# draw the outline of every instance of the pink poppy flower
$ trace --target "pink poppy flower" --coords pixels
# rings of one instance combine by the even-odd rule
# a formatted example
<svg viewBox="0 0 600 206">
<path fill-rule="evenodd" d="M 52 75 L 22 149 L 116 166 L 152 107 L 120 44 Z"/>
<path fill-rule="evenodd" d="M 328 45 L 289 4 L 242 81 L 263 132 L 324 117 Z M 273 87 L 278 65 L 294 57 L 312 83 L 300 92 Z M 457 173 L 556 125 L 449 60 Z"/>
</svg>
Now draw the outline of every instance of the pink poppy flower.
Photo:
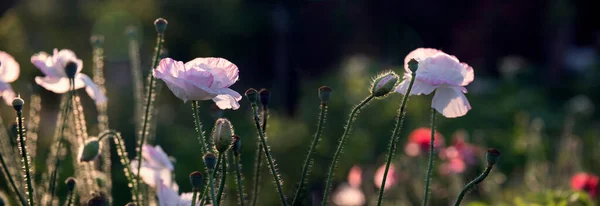
<svg viewBox="0 0 600 206">
<path fill-rule="evenodd" d="M 147 184 L 152 187 L 156 187 L 158 181 L 160 181 L 172 188 L 179 188 L 172 180 L 172 174 L 174 167 L 171 161 L 166 153 L 165 153 L 159 145 L 153 147 L 144 143 L 142 154 L 143 159 L 140 174 L 142 180 Z M 132 160 L 130 163 L 134 174 L 137 174 L 138 162 L 137 160 Z"/>
<path fill-rule="evenodd" d="M 16 97 L 15 93 L 9 83 L 14 82 L 18 77 L 20 73 L 20 66 L 11 55 L 5 52 L 0 51 L 0 94 L 8 105 L 12 105 L 12 100 Z"/>
<path fill-rule="evenodd" d="M 590 196 L 594 198 L 597 197 L 598 193 L 598 187 L 600 178 L 597 176 L 593 174 L 583 173 L 578 173 L 573 176 L 571 180 L 571 185 L 572 189 L 577 190 L 581 190 L 587 192 Z"/>
<path fill-rule="evenodd" d="M 82 61 L 76 57 L 75 53 L 70 50 L 64 49 L 60 50 L 54 49 L 53 54 L 51 56 L 44 52 L 37 53 L 31 57 L 31 62 L 47 76 L 41 77 L 36 77 L 35 80 L 37 84 L 52 92 L 61 94 L 69 91 L 70 87 L 69 80 L 65 71 L 65 67 L 69 62 L 73 62 L 78 65 L 77 72 L 74 78 L 75 82 L 75 89 L 80 89 L 85 87 L 87 93 L 93 100 L 94 98 L 96 104 L 106 103 L 107 99 L 105 95 L 101 90 L 98 85 L 96 85 L 90 77 L 84 74 L 80 73 L 82 69 L 83 65 Z"/>
<path fill-rule="evenodd" d="M 339 187 L 336 192 L 332 198 L 332 200 L 336 205 L 343 206 L 357 206 L 364 205 L 366 201 L 365 196 L 361 189 L 345 184 L 344 184 L 340 186 Z"/>
<path fill-rule="evenodd" d="M 459 174 L 464 172 L 466 168 L 466 164 L 465 163 L 462 159 L 458 158 L 452 158 L 442 164 L 441 167 L 440 172 L 442 175 L 455 174 Z"/>
<path fill-rule="evenodd" d="M 238 80 L 238 69 L 236 65 L 223 58 L 197 58 L 186 63 L 168 58 L 162 59 L 158 67 L 153 70 L 154 77 L 161 79 L 165 82 L 174 95 L 181 99 L 185 102 L 189 100 L 208 100 L 212 99 L 220 109 L 238 109 L 240 106 L 238 102 L 242 97 L 239 93 L 228 88 Z"/>
<path fill-rule="evenodd" d="M 349 174 L 348 175 L 348 182 L 350 186 L 356 187 L 360 187 L 360 186 L 362 182 L 362 170 L 358 165 L 354 165 L 350 170 Z"/>
<path fill-rule="evenodd" d="M 407 144 L 405 147 L 405 153 L 410 156 L 417 156 L 429 150 L 430 143 L 431 137 L 431 128 L 422 127 L 414 130 L 409 135 L 409 139 Z M 434 148 L 437 149 L 444 145 L 443 137 L 440 133 L 436 132 L 434 136 Z"/>
<path fill-rule="evenodd" d="M 404 79 L 396 89 L 396 92 L 401 93 L 405 95 L 409 85 L 412 73 L 408 67 L 408 62 L 413 58 L 419 62 L 415 80 L 410 95 L 425 95 L 429 94 L 435 90 L 436 91 L 432 101 L 432 107 L 447 118 L 453 118 L 463 116 L 471 109 L 471 107 L 466 97 L 463 93 L 467 93 L 465 86 L 474 81 L 474 72 L 472 67 L 465 63 L 460 62 L 456 57 L 447 54 L 439 50 L 426 48 L 419 48 L 409 53 L 405 59 L 405 70 Z"/>
<path fill-rule="evenodd" d="M 193 193 L 184 193 L 180 195 L 179 195 L 177 190 L 167 186 L 161 180 L 157 180 L 158 182 L 158 186 L 156 192 L 159 201 L 159 205 L 162 206 L 187 206 L 191 205 L 193 196 Z M 198 200 L 201 198 L 197 198 L 197 201 L 195 205 L 199 205 L 200 201 Z"/>
<path fill-rule="evenodd" d="M 397 178 L 397 173 L 394 164 L 390 164 L 390 167 L 388 171 L 386 182 L 384 190 L 386 190 L 397 184 L 398 179 Z M 385 164 L 381 166 L 376 170 L 374 178 L 374 182 L 377 188 L 381 188 L 381 184 L 384 176 L 385 168 Z"/>
</svg>

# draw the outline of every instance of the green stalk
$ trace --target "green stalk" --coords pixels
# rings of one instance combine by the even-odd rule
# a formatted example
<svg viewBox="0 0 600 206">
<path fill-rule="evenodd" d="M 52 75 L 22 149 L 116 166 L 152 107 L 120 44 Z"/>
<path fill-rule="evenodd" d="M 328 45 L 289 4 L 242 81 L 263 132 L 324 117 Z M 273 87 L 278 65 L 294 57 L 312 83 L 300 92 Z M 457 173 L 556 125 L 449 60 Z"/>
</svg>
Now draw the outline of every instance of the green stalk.
<svg viewBox="0 0 600 206">
<path fill-rule="evenodd" d="M 305 183 L 307 176 L 309 172 L 311 163 L 312 161 L 311 157 L 319 142 L 319 138 L 320 138 L 324 123 L 327 112 L 327 102 L 322 101 L 320 105 L 320 112 L 316 132 L 313 139 L 307 155 L 304 162 L 301 174 L 301 178 L 299 182 L 297 190 L 293 199 L 292 205 L 296 205 L 297 201 L 301 201 L 297 198 L 299 198 Z"/>
<path fill-rule="evenodd" d="M 468 191 L 472 189 L 472 187 L 478 184 L 484 180 L 488 175 L 493 167 L 493 165 L 490 165 L 488 164 L 483 173 L 475 179 L 466 185 L 460 193 L 454 205 L 457 206 L 459 206 L 462 200 Z"/>
<path fill-rule="evenodd" d="M 225 186 L 227 174 L 227 157 L 225 152 L 221 152 L 223 153 L 219 153 L 218 158 L 221 159 L 222 159 L 221 170 L 221 179 L 219 188 L 217 196 L 216 202 L 221 202 L 222 196 Z"/>
<path fill-rule="evenodd" d="M 75 192 L 73 191 L 67 191 L 66 201 L 67 199 L 67 201 L 65 205 L 68 206 L 73 206 L 73 202 L 75 198 Z"/>
<path fill-rule="evenodd" d="M 332 162 L 329 169 L 326 181 L 326 187 L 324 191 L 324 195 L 321 206 L 326 206 L 328 203 L 328 193 L 330 189 L 331 185 L 331 180 L 334 174 L 334 170 L 338 160 L 339 156 L 343 149 L 344 143 L 346 142 L 346 138 L 350 131 L 353 123 L 359 110 L 374 98 L 374 96 L 370 95 L 356 106 L 352 110 L 350 114 L 346 124 L 345 129 L 340 139 L 340 141 L 334 154 Z"/>
<path fill-rule="evenodd" d="M 7 178 L 16 194 L 19 198 L 19 200 L 23 206 L 27 205 L 27 200 L 23 197 L 15 183 L 10 173 L 9 172 L 7 165 L 3 157 L 1 151 L 0 154 L 0 162 L 2 165 L 4 173 L 4 176 Z"/>
<path fill-rule="evenodd" d="M 154 76 L 150 76 L 148 91 L 146 98 L 145 110 L 144 117 L 142 123 L 142 128 L 140 140 L 138 143 L 138 152 L 137 156 L 139 165 L 138 163 L 137 173 L 135 177 L 136 188 L 139 188 L 140 182 L 140 174 L 142 162 L 142 157 L 143 145 L 148 134 L 149 125 L 149 117 L 151 113 L 150 109 L 153 102 L 152 94 L 153 94 L 155 86 L 155 80 Z M 163 34 L 158 32 L 157 36 L 157 40 L 156 51 L 153 63 L 152 68 L 155 68 L 158 64 L 163 41 Z M 139 200 L 139 191 L 136 191 L 135 195 Z"/>
<path fill-rule="evenodd" d="M 24 165 L 23 170 L 24 168 L 25 176 L 26 187 L 28 198 L 28 205 L 33 206 L 34 204 L 34 193 L 31 173 L 30 162 L 30 158 L 27 149 L 25 139 L 26 139 L 25 134 L 23 122 L 24 122 L 24 118 L 22 112 L 22 107 L 21 109 L 16 110 L 17 114 L 18 130 L 18 138 L 21 156 Z"/>
<path fill-rule="evenodd" d="M 271 171 L 271 173 L 276 184 L 280 199 L 282 205 L 287 206 L 286 199 L 284 195 L 281 181 L 279 176 L 277 173 L 272 155 L 270 153 L 269 148 L 266 141 L 265 134 L 262 129 L 260 123 L 258 112 L 257 105 L 256 103 L 251 103 L 251 107 L 252 107 L 255 125 L 260 137 L 262 148 L 267 158 L 268 164 Z"/>
<path fill-rule="evenodd" d="M 209 183 L 210 189 L 212 200 L 213 200 L 212 205 L 217 206 L 219 202 L 217 201 L 216 200 L 215 190 L 214 183 L 215 174 L 216 169 L 213 169 L 213 171 L 209 171 Z"/>
<path fill-rule="evenodd" d="M 433 166 L 433 162 L 435 139 L 435 128 L 436 112 L 434 108 L 432 106 L 431 113 L 431 135 L 429 153 L 429 159 L 427 172 L 426 177 L 425 191 L 424 195 L 423 206 L 427 206 L 430 180 L 431 173 Z"/>
<path fill-rule="evenodd" d="M 201 202 L 200 206 L 201 206 L 205 205 L 207 198 L 208 200 L 207 195 L 211 186 L 210 184 L 206 185 L 205 186 L 205 190 L 204 188 L 203 193 L 201 197 Z M 220 164 L 222 160 L 219 158 L 217 158 L 217 162 L 215 166 L 215 168 L 219 168 Z M 216 176 L 218 170 L 216 169 L 214 170 L 212 170 L 212 173 L 209 169 L 209 173 L 211 173 L 213 177 Z M 214 201 L 216 199 L 212 199 L 214 203 Z"/>
<path fill-rule="evenodd" d="M 258 196 L 260 189 L 260 172 L 262 165 L 262 157 L 261 153 L 263 149 L 260 141 L 260 137 L 259 136 L 259 141 L 257 141 L 257 143 L 255 155 L 255 161 L 253 185 L 252 201 L 251 205 L 256 206 L 258 200 Z M 267 122 L 268 118 L 268 107 L 265 105 L 263 105 L 262 110 L 262 131 L 266 133 Z"/>
<path fill-rule="evenodd" d="M 196 206 L 197 199 L 198 193 L 198 189 L 196 188 L 194 188 L 193 191 L 192 201 L 191 206 Z"/>
<path fill-rule="evenodd" d="M 126 151 L 124 142 L 120 134 L 113 130 L 109 130 L 104 132 L 99 135 L 98 141 L 101 141 L 103 138 L 108 136 L 112 138 L 115 144 L 117 153 L 120 159 L 121 164 L 122 164 L 126 179 L 128 180 L 128 186 L 130 190 L 132 197 L 132 202 L 138 202 L 137 196 L 135 196 L 138 190 L 136 185 L 134 183 L 134 175 L 131 169 L 131 165 Z"/>
<path fill-rule="evenodd" d="M 200 120 L 199 113 L 199 109 L 198 111 L 199 105 L 197 100 L 193 100 L 195 101 L 192 101 L 192 107 L 193 115 L 195 123 L 195 127 L 197 135 L 197 138 L 201 146 L 201 150 L 202 154 L 205 154 L 208 150 L 205 141 L 204 133 L 202 128 L 202 124 Z"/>
<path fill-rule="evenodd" d="M 242 181 L 241 163 L 240 155 L 239 154 L 235 154 L 233 155 L 234 163 L 234 168 L 236 172 L 236 180 L 239 197 L 239 204 L 242 206 L 246 205 L 245 204 L 244 197 L 244 193 Z"/>
<path fill-rule="evenodd" d="M 384 190 L 391 161 L 394 157 L 399 139 L 399 135 L 403 124 L 404 118 L 406 114 L 406 107 L 408 100 L 409 95 L 411 91 L 416 75 L 412 75 L 406 94 L 404 96 L 396 118 L 395 128 L 394 128 L 388 147 L 388 151 L 386 164 L 382 182 L 380 187 L 377 205 L 380 206 L 382 202 Z"/>
<path fill-rule="evenodd" d="M 56 149 L 57 154 L 59 154 L 62 147 L 64 140 L 65 142 L 64 132 L 67 126 L 68 116 L 70 110 L 72 105 L 72 98 L 75 92 L 74 89 L 74 83 L 70 80 L 70 91 L 68 92 L 68 96 L 62 112 L 61 111 L 62 122 L 62 126 L 59 132 L 59 137 Z M 51 198 L 50 203 L 53 202 L 54 197 L 56 192 L 56 182 L 58 178 L 58 174 L 61 162 L 61 158 L 57 155 L 56 160 L 55 158 L 53 169 L 50 180 L 49 185 L 49 190 Z"/>
</svg>

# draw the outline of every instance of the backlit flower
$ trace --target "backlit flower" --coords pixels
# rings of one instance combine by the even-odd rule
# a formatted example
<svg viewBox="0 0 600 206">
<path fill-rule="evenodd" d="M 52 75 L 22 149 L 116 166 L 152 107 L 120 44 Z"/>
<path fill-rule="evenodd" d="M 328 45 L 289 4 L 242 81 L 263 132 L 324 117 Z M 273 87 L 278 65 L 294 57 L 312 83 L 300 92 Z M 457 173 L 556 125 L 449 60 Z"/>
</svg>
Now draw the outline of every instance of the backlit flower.
<svg viewBox="0 0 600 206">
<path fill-rule="evenodd" d="M 397 182 L 397 173 L 394 164 L 390 164 L 390 167 L 388 171 L 385 187 L 386 190 L 390 188 L 396 184 Z M 375 185 L 377 188 L 381 188 L 381 184 L 384 176 L 385 168 L 385 164 L 384 164 L 377 169 L 375 173 L 374 180 Z"/>
<path fill-rule="evenodd" d="M 466 168 L 466 164 L 465 163 L 462 159 L 458 158 L 452 158 L 446 161 L 441 165 L 440 172 L 442 175 L 455 174 L 459 174 L 464 172 Z"/>
<path fill-rule="evenodd" d="M 177 186 L 172 180 L 172 174 L 174 167 L 171 161 L 167 155 L 159 145 L 153 147 L 144 143 L 143 147 L 142 154 L 143 159 L 141 168 L 140 175 L 143 181 L 147 184 L 152 187 L 156 187 L 157 181 L 161 181 L 165 184 L 173 188 L 177 188 Z M 130 164 L 131 164 L 132 170 L 134 174 L 137 174 L 138 162 L 137 160 L 132 160 Z"/>
<path fill-rule="evenodd" d="M 236 65 L 223 58 L 214 58 L 197 58 L 186 63 L 168 58 L 162 59 L 158 67 L 153 70 L 154 77 L 161 79 L 165 82 L 174 95 L 181 99 L 185 102 L 189 100 L 208 100 L 212 99 L 220 109 L 232 109 L 236 110 L 240 106 L 238 102 L 242 98 L 239 93 L 228 88 L 238 80 L 238 69 Z"/>
<path fill-rule="evenodd" d="M 179 195 L 177 190 L 167 186 L 162 181 L 158 180 L 158 186 L 156 190 L 156 193 L 159 201 L 159 205 L 162 206 L 187 206 L 191 205 L 192 201 L 193 193 L 184 193 L 180 195 Z M 198 200 L 201 198 L 197 198 L 197 202 L 198 201 L 195 205 L 199 205 L 200 201 Z"/>
<path fill-rule="evenodd" d="M 84 74 L 80 73 L 82 69 L 83 65 L 82 61 L 76 57 L 75 53 L 70 50 L 64 49 L 60 50 L 54 49 L 52 56 L 44 52 L 37 53 L 31 57 L 31 62 L 47 76 L 41 77 L 36 77 L 35 80 L 37 84 L 50 91 L 61 94 L 69 91 L 70 87 L 69 80 L 65 71 L 65 66 L 70 62 L 77 64 L 77 70 L 74 78 L 75 86 L 74 84 L 75 89 L 80 89 L 85 87 L 86 92 L 91 98 L 95 100 L 96 104 L 106 103 L 107 99 L 105 95 L 101 90 L 98 85 L 96 85 L 90 77 Z"/>
<path fill-rule="evenodd" d="M 332 199 L 332 200 L 336 205 L 343 206 L 357 206 L 364 205 L 366 201 L 365 196 L 361 189 L 346 184 L 342 184 L 337 190 Z"/>
<path fill-rule="evenodd" d="M 405 148 L 405 152 L 410 156 L 419 156 L 422 152 L 430 150 L 429 149 L 431 137 L 431 129 L 423 127 L 415 130 L 409 134 L 409 139 L 407 144 Z M 444 143 L 443 137 L 440 133 L 436 132 L 434 138 L 434 148 L 440 148 Z"/>
<path fill-rule="evenodd" d="M 598 186 L 600 178 L 597 176 L 593 174 L 585 173 L 579 173 L 575 175 L 574 175 L 571 180 L 571 185 L 572 189 L 577 190 L 581 190 L 587 192 L 590 196 L 595 197 L 598 195 Z"/>
<path fill-rule="evenodd" d="M 463 93 L 467 93 L 465 86 L 474 81 L 474 73 L 472 67 L 466 64 L 461 62 L 454 56 L 449 55 L 439 50 L 426 48 L 419 48 L 408 54 L 405 59 L 405 70 L 404 79 L 396 89 L 396 92 L 406 94 L 411 78 L 413 74 L 408 67 L 408 62 L 412 59 L 418 60 L 418 67 L 415 79 L 410 95 L 425 95 L 429 94 L 435 90 L 436 91 L 432 101 L 432 108 L 434 108 L 445 117 L 452 118 L 463 116 L 471 109 L 471 107 L 466 97 Z"/>
<path fill-rule="evenodd" d="M 11 105 L 13 100 L 16 96 L 12 88 L 9 83 L 14 82 L 18 77 L 20 73 L 20 66 L 11 55 L 5 52 L 0 51 L 0 94 L 5 100 L 6 104 Z"/>
</svg>

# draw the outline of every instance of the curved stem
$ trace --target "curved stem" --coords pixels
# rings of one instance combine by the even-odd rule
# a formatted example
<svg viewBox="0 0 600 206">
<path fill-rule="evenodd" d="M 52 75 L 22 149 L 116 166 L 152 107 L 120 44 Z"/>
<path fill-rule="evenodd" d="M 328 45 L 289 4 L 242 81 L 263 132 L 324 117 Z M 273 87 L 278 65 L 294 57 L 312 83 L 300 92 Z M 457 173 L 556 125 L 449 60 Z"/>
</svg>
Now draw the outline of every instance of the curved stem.
<svg viewBox="0 0 600 206">
<path fill-rule="evenodd" d="M 324 195 L 321 206 L 322 205 L 324 206 L 328 204 L 328 195 L 331 185 L 331 180 L 333 176 L 334 170 L 338 160 L 340 154 L 343 149 L 343 146 L 346 140 L 346 138 L 350 131 L 353 123 L 357 114 L 359 110 L 375 97 L 371 95 L 365 99 L 353 108 L 350 114 L 346 124 L 345 129 L 340 139 L 340 141 L 334 154 L 328 173 L 326 181 L 326 187 L 324 191 Z"/>
<path fill-rule="evenodd" d="M 198 188 L 194 188 L 193 191 L 192 201 L 191 206 L 196 206 L 197 199 L 198 193 Z"/>
<path fill-rule="evenodd" d="M 253 184 L 252 201 L 251 205 L 254 206 L 257 204 L 259 191 L 260 189 L 259 185 L 260 183 L 260 172 L 262 164 L 262 156 L 261 154 L 262 150 L 262 146 L 260 141 L 260 137 L 259 136 L 259 141 L 257 141 L 257 143 L 255 155 L 255 160 L 254 175 Z M 265 105 L 263 105 L 262 110 L 262 131 L 266 133 L 267 122 L 268 118 L 268 107 Z"/>
<path fill-rule="evenodd" d="M 145 110 L 144 117 L 142 123 L 142 128 L 141 135 L 138 147 L 138 155 L 137 153 L 138 163 L 137 173 L 135 179 L 136 187 L 139 188 L 140 182 L 140 174 L 142 162 L 142 157 L 143 145 L 148 134 L 149 125 L 149 117 L 151 113 L 150 109 L 153 102 L 152 94 L 155 87 L 155 80 L 154 76 L 150 76 L 148 91 L 146 98 Z M 158 65 L 160 57 L 160 52 L 162 47 L 163 39 L 163 34 L 159 33 L 157 36 L 157 40 L 156 51 L 153 63 L 152 68 L 153 69 Z M 136 199 L 140 199 L 139 196 L 139 191 L 136 191 Z"/>
<path fill-rule="evenodd" d="M 253 102 L 251 105 L 253 111 L 255 124 L 256 128 L 258 131 L 260 137 L 262 148 L 267 158 L 268 165 L 274 180 L 279 194 L 280 200 L 282 205 L 287 206 L 286 198 L 285 197 L 283 192 L 282 183 L 276 169 L 275 168 L 275 164 L 272 156 L 270 153 L 269 148 L 266 141 L 265 133 L 263 132 L 259 122 L 259 117 L 257 109 L 257 105 Z"/>
<path fill-rule="evenodd" d="M 211 185 L 209 185 L 207 184 L 204 189 L 201 197 L 201 201 L 200 206 L 206 205 L 205 204 L 206 200 L 208 199 L 207 196 L 208 193 Z M 218 158 L 216 163 L 215 168 L 219 168 L 220 165 L 222 160 L 220 159 L 222 158 Z M 209 169 L 209 173 L 212 173 L 213 177 L 216 176 L 218 169 L 213 169 L 212 172 Z M 214 203 L 214 201 L 216 199 L 212 199 Z"/>
<path fill-rule="evenodd" d="M 215 189 L 214 184 L 214 173 L 216 170 L 217 169 L 213 169 L 213 171 L 209 171 L 209 183 L 210 189 L 212 200 L 213 200 L 212 205 L 217 206 L 218 206 L 218 201 L 216 201 Z"/>
<path fill-rule="evenodd" d="M 388 147 L 388 151 L 385 169 L 380 189 L 379 188 L 379 193 L 377 205 L 380 206 L 382 202 L 383 197 L 386 183 L 389 169 L 392 160 L 395 154 L 399 138 L 399 134 L 403 125 L 404 118 L 406 113 L 405 109 L 407 104 L 409 95 L 411 91 L 416 75 L 412 75 L 406 94 L 404 96 L 396 118 L 395 128 L 394 128 Z"/>
<path fill-rule="evenodd" d="M 221 168 L 221 179 L 216 202 L 221 202 L 223 192 L 225 188 L 226 179 L 227 175 L 227 157 L 225 152 L 221 153 L 219 153 L 219 159 L 222 159 Z"/>
<path fill-rule="evenodd" d="M 428 201 L 429 193 L 429 188 L 431 172 L 433 167 L 433 162 L 435 139 L 435 128 L 436 112 L 434 108 L 432 106 L 431 113 L 431 136 L 429 144 L 430 145 L 429 152 L 429 156 L 428 167 L 426 177 L 425 191 L 424 194 L 423 206 L 426 206 Z"/>
<path fill-rule="evenodd" d="M 7 178 L 11 185 L 11 186 L 16 194 L 19 198 L 19 200 L 23 206 L 27 205 L 27 200 L 23 197 L 15 183 L 13 178 L 9 171 L 6 163 L 3 157 L 1 151 L 0 153 L 0 162 L 2 165 L 5 177 Z"/>
<path fill-rule="evenodd" d="M 112 138 L 115 144 L 117 153 L 120 159 L 121 164 L 123 165 L 123 169 L 125 176 L 128 181 L 128 186 L 130 190 L 132 197 L 132 202 L 138 202 L 139 200 L 136 195 L 138 190 L 136 185 L 134 183 L 134 176 L 131 165 L 129 161 L 127 152 L 126 151 L 124 142 L 120 134 L 113 130 L 108 130 L 99 135 L 98 141 L 101 141 L 103 138 L 112 136 Z"/>
<path fill-rule="evenodd" d="M 459 206 L 462 200 L 468 191 L 474 186 L 478 184 L 484 180 L 488 175 L 493 167 L 492 165 L 488 165 L 485 169 L 483 173 L 474 180 L 467 184 L 460 193 L 454 205 L 457 206 Z"/>
<path fill-rule="evenodd" d="M 28 201 L 29 205 L 32 206 L 34 205 L 34 194 L 33 187 L 30 164 L 30 160 L 25 141 L 24 131 L 23 124 L 24 119 L 22 113 L 22 109 L 17 110 L 18 133 L 18 137 L 21 155 L 24 166 L 23 168 L 25 173 L 26 191 L 27 189 Z"/>
<path fill-rule="evenodd" d="M 199 113 L 199 109 L 198 111 L 199 106 L 199 102 L 197 100 L 193 100 L 195 101 L 192 101 L 192 107 L 193 115 L 195 123 L 195 127 L 197 135 L 197 138 L 201 146 L 201 150 L 202 154 L 204 154 L 208 151 L 205 141 L 204 133 L 202 128 L 202 124 L 200 120 Z"/>
<path fill-rule="evenodd" d="M 301 174 L 301 178 L 299 182 L 297 190 L 293 199 L 292 205 L 296 205 L 297 201 L 298 201 L 306 180 L 312 160 L 311 158 L 313 153 L 317 146 L 320 138 L 324 123 L 327 112 L 327 102 L 321 102 L 320 107 L 320 112 L 318 122 L 317 129 L 306 157 L 303 165 Z"/>
<path fill-rule="evenodd" d="M 240 205 L 243 206 L 245 205 L 244 196 L 243 186 L 242 181 L 242 174 L 240 165 L 241 163 L 240 156 L 239 154 L 235 155 L 234 153 L 233 157 L 234 161 L 234 168 L 236 172 L 236 180 L 238 192 L 239 202 Z"/>
</svg>

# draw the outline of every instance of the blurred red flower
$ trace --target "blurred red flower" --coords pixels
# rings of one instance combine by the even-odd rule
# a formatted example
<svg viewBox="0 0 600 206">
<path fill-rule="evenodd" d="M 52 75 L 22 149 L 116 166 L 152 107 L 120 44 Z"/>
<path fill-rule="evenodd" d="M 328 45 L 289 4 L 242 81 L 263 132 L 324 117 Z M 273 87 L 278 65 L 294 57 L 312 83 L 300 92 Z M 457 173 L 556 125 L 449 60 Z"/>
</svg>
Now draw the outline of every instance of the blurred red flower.
<svg viewBox="0 0 600 206">
<path fill-rule="evenodd" d="M 597 196 L 598 192 L 598 185 L 600 178 L 597 176 L 593 174 L 585 173 L 581 172 L 583 173 L 578 173 L 572 177 L 571 182 L 571 187 L 576 190 L 582 190 L 586 192 L 591 196 L 594 198 Z"/>
<path fill-rule="evenodd" d="M 410 156 L 417 156 L 422 153 L 426 153 L 429 149 L 431 136 L 431 128 L 422 127 L 414 130 L 410 133 L 408 142 L 405 148 L 406 154 Z M 436 132 L 434 138 L 434 148 L 440 148 L 444 143 L 443 137 L 440 133 Z"/>
</svg>

